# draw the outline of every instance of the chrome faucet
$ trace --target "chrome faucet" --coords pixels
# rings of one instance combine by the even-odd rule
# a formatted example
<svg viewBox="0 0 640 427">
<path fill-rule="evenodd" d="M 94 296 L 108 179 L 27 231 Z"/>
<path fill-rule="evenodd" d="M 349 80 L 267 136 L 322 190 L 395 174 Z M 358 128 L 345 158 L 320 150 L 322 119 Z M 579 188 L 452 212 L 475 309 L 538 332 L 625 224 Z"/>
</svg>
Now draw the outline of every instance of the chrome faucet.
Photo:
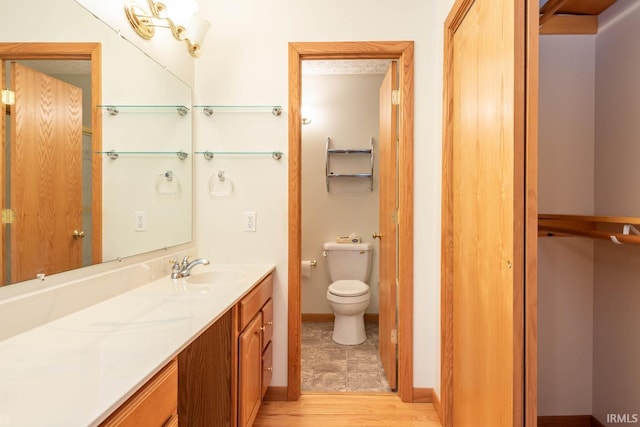
<svg viewBox="0 0 640 427">
<path fill-rule="evenodd" d="M 189 262 L 189 256 L 185 256 L 181 262 L 175 262 L 172 268 L 171 278 L 176 279 L 183 278 L 189 276 L 191 271 L 195 266 L 200 265 L 206 265 L 210 264 L 209 260 L 203 258 L 199 258 Z"/>
</svg>

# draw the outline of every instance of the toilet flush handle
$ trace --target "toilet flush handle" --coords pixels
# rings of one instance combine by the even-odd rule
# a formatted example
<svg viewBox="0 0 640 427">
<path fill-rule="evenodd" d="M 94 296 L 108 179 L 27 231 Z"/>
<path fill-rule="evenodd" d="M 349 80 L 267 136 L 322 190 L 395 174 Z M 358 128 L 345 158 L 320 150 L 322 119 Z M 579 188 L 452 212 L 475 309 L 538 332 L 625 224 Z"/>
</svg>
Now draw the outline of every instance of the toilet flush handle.
<svg viewBox="0 0 640 427">
<path fill-rule="evenodd" d="M 378 233 L 378 232 L 374 232 L 373 231 L 372 236 L 374 239 L 379 239 L 381 238 L 381 234 Z"/>
</svg>

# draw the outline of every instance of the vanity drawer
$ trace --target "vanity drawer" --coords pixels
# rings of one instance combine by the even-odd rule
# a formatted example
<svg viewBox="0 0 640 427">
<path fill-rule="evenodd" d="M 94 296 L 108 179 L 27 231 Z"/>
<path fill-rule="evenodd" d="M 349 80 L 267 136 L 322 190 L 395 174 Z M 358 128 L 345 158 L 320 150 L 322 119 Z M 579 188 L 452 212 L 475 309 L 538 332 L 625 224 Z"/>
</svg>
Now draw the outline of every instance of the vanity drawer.
<svg viewBox="0 0 640 427">
<path fill-rule="evenodd" d="M 129 426 L 134 427 L 145 426 L 162 427 L 174 419 L 177 421 L 178 370 L 177 361 L 174 359 L 142 387 L 128 400 L 102 423 L 100 427 L 110 427 L 114 426 L 125 427 Z"/>
<path fill-rule="evenodd" d="M 272 378 L 273 365 L 272 350 L 272 345 L 270 341 L 266 348 L 263 352 L 262 357 L 262 396 L 263 398 L 268 388 Z"/>
<path fill-rule="evenodd" d="M 273 334 L 273 300 L 269 299 L 262 308 L 263 330 L 263 350 L 269 344 L 272 338 Z"/>
<path fill-rule="evenodd" d="M 239 330 L 243 330 L 261 309 L 267 301 L 271 297 L 273 289 L 273 277 L 271 273 L 264 279 L 248 294 L 239 302 Z"/>
</svg>

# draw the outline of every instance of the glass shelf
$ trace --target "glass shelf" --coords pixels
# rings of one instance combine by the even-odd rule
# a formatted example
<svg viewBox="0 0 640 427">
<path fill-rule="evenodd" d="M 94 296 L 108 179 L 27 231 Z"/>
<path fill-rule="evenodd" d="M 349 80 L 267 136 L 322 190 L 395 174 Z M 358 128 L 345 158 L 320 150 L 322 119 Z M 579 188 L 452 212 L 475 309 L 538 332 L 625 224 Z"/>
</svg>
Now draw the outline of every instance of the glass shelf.
<svg viewBox="0 0 640 427">
<path fill-rule="evenodd" d="M 97 152 L 94 154 L 105 155 L 114 160 L 119 158 L 121 154 L 126 156 L 130 155 L 137 156 L 166 156 L 173 155 L 177 156 L 180 160 L 184 160 L 188 158 L 189 154 L 183 151 L 170 151 L 166 152 L 154 151 L 125 151 L 111 150 L 109 151 L 103 151 Z"/>
<path fill-rule="evenodd" d="M 195 105 L 194 108 L 202 109 L 204 114 L 208 117 L 211 117 L 215 112 L 224 113 L 254 113 L 269 112 L 276 116 L 280 116 L 283 111 L 282 107 L 277 105 L 267 105 L 259 106 L 239 105 Z"/>
<path fill-rule="evenodd" d="M 107 111 L 110 115 L 115 116 L 121 112 L 125 113 L 130 112 L 138 113 L 142 112 L 151 113 L 163 113 L 176 112 L 180 116 L 185 116 L 191 111 L 188 107 L 181 105 L 98 105 L 99 108 Z"/>
<path fill-rule="evenodd" d="M 199 154 L 203 155 L 205 159 L 210 160 L 217 156 L 258 156 L 269 155 L 275 160 L 279 160 L 283 157 L 284 153 L 277 151 L 197 151 L 193 154 Z"/>
</svg>

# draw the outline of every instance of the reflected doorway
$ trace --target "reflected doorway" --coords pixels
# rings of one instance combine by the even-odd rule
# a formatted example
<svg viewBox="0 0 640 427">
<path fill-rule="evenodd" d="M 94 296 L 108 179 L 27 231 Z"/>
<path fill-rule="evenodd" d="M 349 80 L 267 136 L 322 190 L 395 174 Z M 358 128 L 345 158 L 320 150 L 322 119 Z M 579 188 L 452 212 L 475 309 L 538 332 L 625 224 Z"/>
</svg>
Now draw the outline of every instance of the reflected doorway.
<svg viewBox="0 0 640 427">
<path fill-rule="evenodd" d="M 6 89 L 2 107 L 5 111 L 1 118 L 3 148 L 2 171 L 2 264 L 0 285 L 33 279 L 43 273 L 48 275 L 92 264 L 101 260 L 101 158 L 92 154 L 101 148 L 101 132 L 100 115 L 93 112 L 100 101 L 100 45 L 96 43 L 0 43 L 0 55 L 2 87 Z"/>
</svg>

